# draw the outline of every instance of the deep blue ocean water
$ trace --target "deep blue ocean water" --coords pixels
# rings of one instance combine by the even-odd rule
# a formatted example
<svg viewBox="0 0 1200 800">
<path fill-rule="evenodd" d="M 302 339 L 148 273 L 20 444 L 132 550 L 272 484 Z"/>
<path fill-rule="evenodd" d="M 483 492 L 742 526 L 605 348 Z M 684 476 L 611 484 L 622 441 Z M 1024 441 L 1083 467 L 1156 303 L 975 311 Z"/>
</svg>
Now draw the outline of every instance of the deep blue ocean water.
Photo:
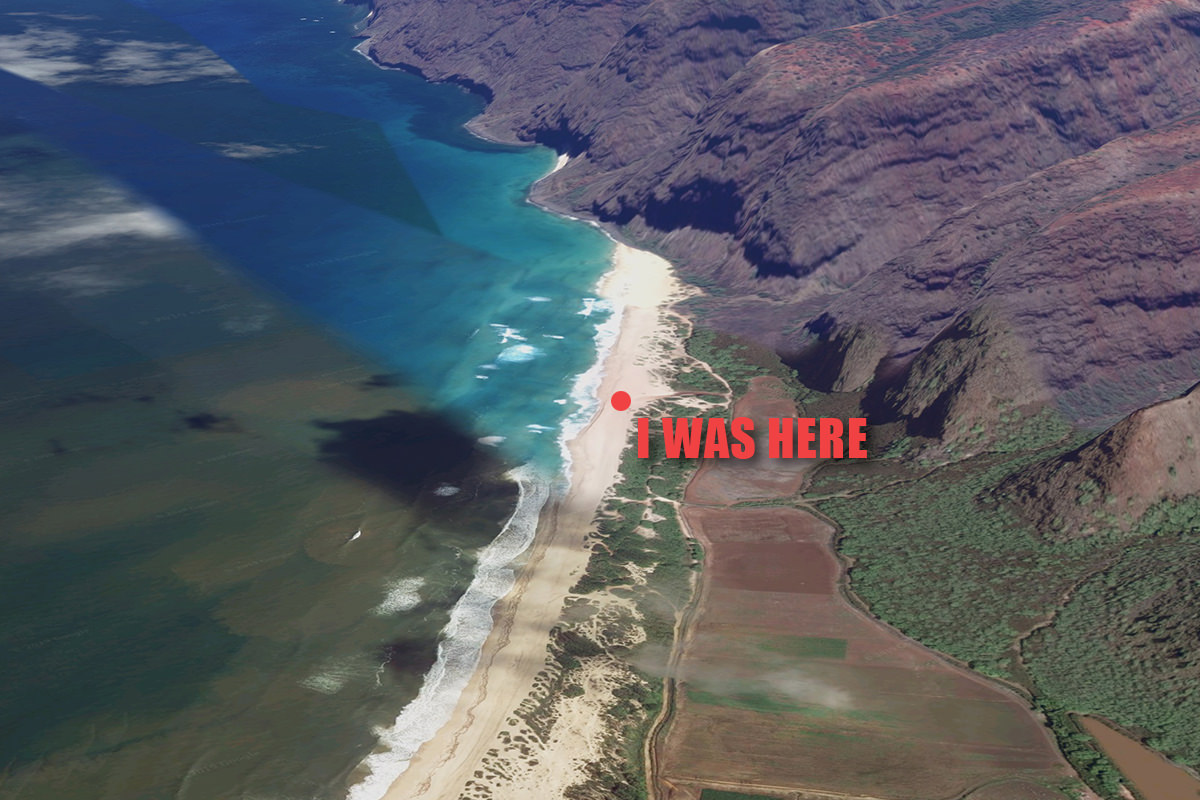
<svg viewBox="0 0 1200 800">
<path fill-rule="evenodd" d="M 527 539 L 551 477 L 559 472 L 563 420 L 584 415 L 596 399 L 571 393 L 595 359 L 597 326 L 609 315 L 591 291 L 610 261 L 611 243 L 588 226 L 554 217 L 525 202 L 529 185 L 553 166 L 553 153 L 483 143 L 461 129 L 482 102 L 460 90 L 377 68 L 351 49 L 364 10 L 319 0 L 13 0 L 0 16 L 0 491 L 0 643 L 10 667 L 0 694 L 0 798 L 338 798 L 367 775 L 403 760 L 452 702 L 487 628 L 490 604 L 512 578 L 505 566 Z M 524 464 L 521 505 L 501 472 Z"/>
</svg>

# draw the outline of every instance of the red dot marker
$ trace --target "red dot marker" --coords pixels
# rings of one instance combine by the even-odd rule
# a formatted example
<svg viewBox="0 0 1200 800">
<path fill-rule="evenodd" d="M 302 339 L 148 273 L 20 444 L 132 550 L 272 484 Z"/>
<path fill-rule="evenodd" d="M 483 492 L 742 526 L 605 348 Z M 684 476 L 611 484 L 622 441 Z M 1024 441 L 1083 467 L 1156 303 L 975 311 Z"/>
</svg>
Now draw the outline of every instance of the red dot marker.
<svg viewBox="0 0 1200 800">
<path fill-rule="evenodd" d="M 624 391 L 615 391 L 611 397 L 611 403 L 614 409 L 618 411 L 625 411 L 630 407 L 631 403 L 630 395 Z"/>
</svg>

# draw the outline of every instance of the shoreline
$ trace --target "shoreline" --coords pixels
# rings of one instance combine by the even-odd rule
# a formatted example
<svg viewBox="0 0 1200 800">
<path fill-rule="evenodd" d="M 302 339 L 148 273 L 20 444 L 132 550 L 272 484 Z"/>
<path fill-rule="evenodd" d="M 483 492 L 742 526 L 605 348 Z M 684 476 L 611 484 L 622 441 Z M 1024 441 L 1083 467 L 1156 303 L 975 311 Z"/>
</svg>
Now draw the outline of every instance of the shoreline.
<svg viewBox="0 0 1200 800">
<path fill-rule="evenodd" d="M 378 797 L 385 800 L 457 798 L 520 705 L 535 690 L 534 679 L 546 666 L 551 629 L 559 621 L 570 590 L 586 568 L 590 555 L 585 541 L 606 493 L 620 479 L 620 456 L 633 429 L 631 421 L 641 407 L 672 390 L 657 369 L 670 367 L 645 346 L 649 341 L 670 340 L 672 333 L 665 325 L 664 312 L 687 294 L 687 286 L 675 276 L 672 264 L 660 256 L 628 245 L 603 223 L 554 208 L 536 199 L 536 184 L 564 168 L 571 159 L 560 152 L 549 170 L 532 183 L 525 200 L 548 214 L 594 226 L 614 244 L 611 267 L 596 281 L 596 295 L 611 304 L 615 337 L 598 329 L 596 361 L 577 377 L 572 396 L 583 410 L 585 400 L 593 400 L 591 415 L 565 419 L 562 437 L 562 472 L 553 479 L 529 546 L 508 565 L 515 573 L 514 585 L 492 605 L 490 631 L 479 650 L 476 664 L 447 721 L 416 747 L 403 770 Z M 378 68 L 412 72 L 433 83 L 420 69 L 381 64 L 370 52 L 371 37 L 364 34 L 352 49 Z M 619 388 L 632 397 L 631 407 L 622 413 L 612 409 L 607 399 Z M 468 122 L 464 128 L 484 141 L 498 141 Z M 351 796 L 364 785 L 362 780 L 348 787 Z M 571 753 L 560 757 L 569 763 Z"/>
<path fill-rule="evenodd" d="M 388 800 L 457 797 L 522 701 L 534 690 L 534 678 L 545 668 L 550 632 L 561 616 L 563 604 L 591 556 L 584 544 L 603 497 L 619 477 L 620 459 L 638 409 L 655 398 L 671 392 L 659 370 L 666 366 L 645 345 L 670 335 L 664 324 L 664 312 L 680 295 L 683 287 L 674 277 L 670 264 L 660 257 L 614 240 L 613 266 L 597 283 L 598 294 L 612 303 L 620 318 L 619 332 L 607 354 L 602 354 L 597 407 L 588 422 L 564 444 L 570 457 L 566 490 L 544 506 L 534 539 L 517 570 L 515 586 L 493 606 L 493 626 L 483 645 L 476 666 L 448 721 L 419 747 L 406 768 L 382 796 Z M 617 388 L 629 392 L 634 402 L 626 412 L 615 412 L 606 400 Z"/>
</svg>

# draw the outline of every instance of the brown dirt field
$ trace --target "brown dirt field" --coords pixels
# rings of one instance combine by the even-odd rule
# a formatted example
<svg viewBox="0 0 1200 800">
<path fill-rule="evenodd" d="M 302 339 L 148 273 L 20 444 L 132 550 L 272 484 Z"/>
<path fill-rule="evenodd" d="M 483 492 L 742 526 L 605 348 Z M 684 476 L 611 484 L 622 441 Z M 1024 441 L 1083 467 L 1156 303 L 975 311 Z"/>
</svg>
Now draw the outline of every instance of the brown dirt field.
<svg viewBox="0 0 1200 800">
<path fill-rule="evenodd" d="M 748 460 L 724 459 L 707 461 L 690 483 L 685 495 L 685 499 L 702 498 L 698 502 L 714 504 L 731 504 L 750 499 L 788 497 L 798 492 L 808 472 L 818 460 L 767 459 L 767 426 L 769 417 L 797 417 L 796 408 L 777 378 L 759 377 L 751 380 L 751 391 L 734 403 L 733 416 L 749 417 L 754 421 L 755 455 Z"/>
<path fill-rule="evenodd" d="M 657 780 L 663 798 L 694 796 L 696 788 L 740 786 L 744 791 L 781 795 L 799 791 L 902 800 L 929 800 L 958 797 L 976 788 L 975 800 L 990 800 L 983 787 L 1001 783 L 1037 800 L 1059 796 L 1042 786 L 1071 776 L 1044 727 L 1021 700 L 896 633 L 851 606 L 837 589 L 843 573 L 832 547 L 833 529 L 806 511 L 784 507 L 719 508 L 732 495 L 767 497 L 774 491 L 797 492 L 804 476 L 788 463 L 785 476 L 770 476 L 772 461 L 708 463 L 688 488 L 682 516 L 689 530 L 705 547 L 705 563 L 696 606 L 679 644 L 674 717 L 658 743 Z M 795 412 L 749 397 L 740 405 L 782 417 Z M 756 379 L 751 391 L 770 390 L 769 379 Z"/>
<path fill-rule="evenodd" d="M 741 543 L 721 545 L 721 558 L 713 560 L 712 585 L 723 588 L 770 592 L 828 594 L 836 590 L 827 562 L 827 552 L 817 544 L 797 542 L 793 543 Z"/>
<path fill-rule="evenodd" d="M 1061 795 L 1043 786 L 1025 781 L 1009 781 L 982 788 L 970 794 L 965 800 L 1059 800 Z"/>
</svg>

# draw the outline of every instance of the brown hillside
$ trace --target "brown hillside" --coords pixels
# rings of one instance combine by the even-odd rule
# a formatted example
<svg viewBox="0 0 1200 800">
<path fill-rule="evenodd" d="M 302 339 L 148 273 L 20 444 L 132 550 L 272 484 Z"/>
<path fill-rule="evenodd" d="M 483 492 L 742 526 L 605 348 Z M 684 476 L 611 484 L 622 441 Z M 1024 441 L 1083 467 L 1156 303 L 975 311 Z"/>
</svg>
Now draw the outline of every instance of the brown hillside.
<svg viewBox="0 0 1200 800">
<path fill-rule="evenodd" d="M 1022 353 L 987 403 L 1035 407 L 1049 399 L 1071 423 L 1100 427 L 1193 385 L 1200 362 L 1200 171 L 1200 0 L 1039 0 L 836 2 L 655 0 L 467 3 L 377 0 L 367 48 L 380 61 L 483 87 L 494 99 L 479 125 L 493 136 L 545 142 L 578 157 L 534 190 L 540 202 L 607 221 L 675 258 L 685 275 L 712 292 L 691 306 L 711 325 L 750 336 L 788 356 L 810 381 L 826 388 L 888 392 L 885 412 L 911 421 L 937 407 L 964 410 L 977 405 L 970 397 L 933 404 L 922 371 L 946 358 L 945 337 L 973 331 L 985 316 L 993 336 L 1005 325 L 1008 345 L 990 352 Z M 947 421 L 941 428 L 957 435 L 994 424 L 989 412 Z M 991 378 L 969 384 L 986 395 Z M 972 364 L 972 344 L 955 345 Z"/>
<path fill-rule="evenodd" d="M 1147 509 L 1159 502 L 1200 494 L 1200 386 L 1179 397 L 1136 412 L 1081 448 L 1032 468 L 1002 486 L 1000 492 L 1015 501 L 1023 513 L 1042 533 L 1058 539 L 1086 535 L 1114 525 L 1128 532 Z"/>
</svg>

